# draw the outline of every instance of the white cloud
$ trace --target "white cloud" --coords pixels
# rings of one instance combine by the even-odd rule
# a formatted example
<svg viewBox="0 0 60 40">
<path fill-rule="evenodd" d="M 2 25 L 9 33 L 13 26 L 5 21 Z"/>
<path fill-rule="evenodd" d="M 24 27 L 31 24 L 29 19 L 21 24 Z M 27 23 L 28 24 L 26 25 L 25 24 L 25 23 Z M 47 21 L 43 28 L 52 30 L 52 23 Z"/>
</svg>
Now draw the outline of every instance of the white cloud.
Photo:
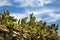
<svg viewBox="0 0 60 40">
<path fill-rule="evenodd" d="M 36 7 L 43 6 L 46 4 L 48 4 L 54 1 L 52 0 L 14 0 L 14 2 L 15 2 L 20 3 L 19 7 L 30 7 L 28 6 L 32 7 Z M 0 6 L 10 5 L 8 6 L 12 5 L 12 6 L 14 5 L 12 4 L 13 2 L 11 3 L 7 1 L 9 0 L 0 0 Z"/>
<path fill-rule="evenodd" d="M 42 18 L 38 18 L 38 20 L 36 18 L 36 22 L 37 21 L 44 20 Z"/>
<path fill-rule="evenodd" d="M 55 11 L 51 9 L 44 9 L 42 10 L 38 10 L 32 11 L 26 10 L 26 13 L 29 14 L 33 13 L 35 15 L 40 15 L 53 12 Z"/>
<path fill-rule="evenodd" d="M 12 5 L 6 0 L 0 0 L 0 6 L 10 5 L 8 6 Z"/>
<path fill-rule="evenodd" d="M 60 14 L 58 14 L 50 13 L 49 15 L 51 19 L 46 22 L 57 22 L 55 21 L 60 20 Z"/>
<path fill-rule="evenodd" d="M 30 11 L 26 11 L 27 14 L 29 14 L 33 13 L 35 17 L 36 15 L 36 17 L 41 16 L 47 14 L 47 16 L 50 16 L 45 18 L 44 19 L 40 18 L 37 19 L 38 22 L 40 19 L 49 23 L 50 22 L 57 22 L 55 21 L 60 20 L 60 14 L 55 13 L 58 9 L 42 9 L 44 10 L 40 10 Z M 60 10 L 60 9 L 59 9 L 59 10 Z"/>
<path fill-rule="evenodd" d="M 12 13 L 9 15 L 13 16 L 18 19 L 21 19 L 28 16 L 27 14 L 19 13 Z"/>
<path fill-rule="evenodd" d="M 55 13 L 58 9 L 45 9 L 41 10 L 37 10 L 33 11 L 26 10 L 26 12 L 24 13 L 12 13 L 11 15 L 16 17 L 14 18 L 21 19 L 25 17 L 29 17 L 29 14 L 33 13 L 34 15 L 35 17 L 36 15 L 36 19 L 37 21 L 41 20 L 45 21 L 49 23 L 50 22 L 57 22 L 55 21 L 60 20 L 60 14 Z M 39 16 L 45 15 L 46 13 L 48 17 L 47 17 L 43 19 L 40 17 Z M 29 19 L 28 18 L 28 20 L 29 20 Z M 60 10 L 60 9 L 59 9 L 59 10 Z"/>
<path fill-rule="evenodd" d="M 43 5 L 48 4 L 52 2 L 52 0 L 15 0 L 15 2 L 19 2 L 21 4 L 20 7 L 28 7 L 29 6 L 34 7 L 45 6 Z"/>
<path fill-rule="evenodd" d="M 14 16 L 17 20 L 21 19 L 20 20 L 23 18 L 28 17 L 27 22 L 29 21 L 29 15 L 28 14 L 18 13 L 12 13 L 9 15 Z"/>
</svg>

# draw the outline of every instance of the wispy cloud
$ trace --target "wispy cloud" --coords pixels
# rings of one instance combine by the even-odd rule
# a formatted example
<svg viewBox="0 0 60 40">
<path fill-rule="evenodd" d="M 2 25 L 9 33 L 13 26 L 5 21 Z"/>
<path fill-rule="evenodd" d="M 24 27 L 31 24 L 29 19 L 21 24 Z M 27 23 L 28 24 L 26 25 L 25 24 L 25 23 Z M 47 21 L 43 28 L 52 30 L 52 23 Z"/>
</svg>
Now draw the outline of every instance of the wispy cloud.
<svg viewBox="0 0 60 40">
<path fill-rule="evenodd" d="M 21 19 L 25 17 L 29 17 L 29 14 L 33 13 L 35 17 L 36 15 L 37 19 L 36 17 L 37 21 L 42 20 L 48 22 L 48 23 L 55 22 L 58 20 L 60 20 L 59 16 L 60 18 L 60 14 L 54 13 L 58 10 L 56 9 L 44 9 L 42 10 L 38 11 L 40 10 L 30 11 L 28 10 L 27 12 L 27 9 L 25 13 L 12 13 L 11 15 L 16 17 L 14 18 Z M 41 16 L 45 15 L 46 13 L 48 17 L 44 17 L 44 20 L 42 17 L 38 17 Z"/>
<path fill-rule="evenodd" d="M 53 12 L 55 10 L 49 9 L 45 9 L 41 10 L 43 9 L 37 9 L 39 10 L 32 11 L 26 10 L 26 13 L 29 14 L 33 13 L 35 15 L 41 15 L 47 13 Z"/>
<path fill-rule="evenodd" d="M 18 19 L 16 20 L 21 19 L 28 16 L 27 14 L 17 13 L 11 13 L 10 15 L 15 17 L 16 18 Z"/>
<path fill-rule="evenodd" d="M 45 18 L 44 20 L 48 22 L 48 23 L 51 22 L 53 22 L 51 23 L 58 21 L 56 20 L 60 20 L 60 14 L 50 13 L 49 12 L 49 17 Z"/>
<path fill-rule="evenodd" d="M 58 13 L 59 14 L 55 13 L 59 11 L 57 11 L 58 9 L 42 9 L 44 10 L 40 10 L 30 11 L 26 11 L 27 14 L 31 14 L 32 13 L 37 17 L 37 21 L 40 20 L 40 19 L 49 23 L 52 22 L 57 22 L 55 21 L 60 20 L 59 16 L 60 18 L 60 14 Z M 48 17 L 44 17 L 44 19 L 43 19 L 40 17 L 38 16 L 41 16 L 46 15 L 46 13 Z M 60 9 L 59 9 L 59 10 L 60 10 Z"/>
<path fill-rule="evenodd" d="M 52 2 L 52 0 L 15 0 L 15 2 L 19 2 L 21 4 L 20 7 L 26 7 L 31 6 L 29 7 L 34 7 L 45 6 L 43 5 L 48 4 Z"/>
<path fill-rule="evenodd" d="M 9 5 L 10 7 L 11 4 L 7 1 L 9 0 L 0 0 L 0 6 L 4 6 Z"/>
</svg>

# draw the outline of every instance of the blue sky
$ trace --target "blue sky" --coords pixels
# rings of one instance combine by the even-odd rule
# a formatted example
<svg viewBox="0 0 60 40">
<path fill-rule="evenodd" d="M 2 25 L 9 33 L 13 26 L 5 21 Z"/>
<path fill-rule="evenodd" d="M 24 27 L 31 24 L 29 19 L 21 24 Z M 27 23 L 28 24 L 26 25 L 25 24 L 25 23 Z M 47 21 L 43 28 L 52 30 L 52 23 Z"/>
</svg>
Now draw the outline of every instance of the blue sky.
<svg viewBox="0 0 60 40">
<path fill-rule="evenodd" d="M 41 20 L 45 21 L 49 24 L 55 23 L 56 24 L 60 25 L 60 4 L 60 0 L 0 0 L 0 11 L 1 13 L 4 9 L 8 9 L 13 17 L 14 16 L 16 17 L 14 18 L 21 19 L 24 17 L 29 16 L 30 13 L 34 13 L 34 16 L 38 17 L 36 19 L 37 21 Z M 59 33 L 58 33 L 60 36 L 60 26 L 58 27 L 58 31 Z"/>
</svg>

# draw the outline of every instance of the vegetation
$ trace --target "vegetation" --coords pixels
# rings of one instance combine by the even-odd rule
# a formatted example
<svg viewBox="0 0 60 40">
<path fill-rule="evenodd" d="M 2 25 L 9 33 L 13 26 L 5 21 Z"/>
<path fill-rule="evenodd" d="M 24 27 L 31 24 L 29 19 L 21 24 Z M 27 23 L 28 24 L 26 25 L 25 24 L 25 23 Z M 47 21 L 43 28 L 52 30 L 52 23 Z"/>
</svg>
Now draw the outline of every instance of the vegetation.
<svg viewBox="0 0 60 40">
<path fill-rule="evenodd" d="M 0 25 L 7 27 L 9 29 L 9 33 L 8 36 L 10 36 L 9 40 L 16 40 L 19 39 L 19 40 L 58 40 L 58 34 L 57 35 L 58 25 L 55 24 L 48 25 L 46 22 L 42 22 L 42 20 L 39 21 L 36 21 L 36 17 L 35 16 L 33 16 L 33 13 L 32 14 L 30 14 L 30 19 L 28 23 L 27 20 L 28 17 L 23 18 L 21 20 L 20 19 L 18 20 L 14 18 L 14 16 L 10 16 L 10 12 L 8 10 L 4 10 L 4 12 L 0 13 Z M 17 35 L 16 36 L 13 36 L 13 31 L 15 31 L 20 34 Z M 6 32 L 4 37 L 5 37 L 5 40 L 8 40 L 6 39 Z M 13 37 L 16 37 L 13 39 Z M 18 36 L 19 35 L 19 36 Z"/>
</svg>

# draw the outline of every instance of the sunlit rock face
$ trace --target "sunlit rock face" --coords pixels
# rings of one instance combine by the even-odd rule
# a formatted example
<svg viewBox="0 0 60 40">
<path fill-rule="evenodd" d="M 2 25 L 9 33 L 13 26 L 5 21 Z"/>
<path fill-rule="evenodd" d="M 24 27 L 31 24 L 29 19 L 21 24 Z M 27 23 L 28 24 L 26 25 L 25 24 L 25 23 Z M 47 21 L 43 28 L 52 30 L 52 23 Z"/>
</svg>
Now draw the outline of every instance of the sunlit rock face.
<svg viewBox="0 0 60 40">
<path fill-rule="evenodd" d="M 35 39 L 40 40 L 44 40 L 48 39 L 47 35 L 49 34 L 46 34 L 42 36 L 34 34 L 33 35 L 29 34 L 31 35 L 27 34 L 26 35 L 27 31 L 25 29 L 23 30 L 24 32 L 19 31 L 19 30 L 8 28 L 4 26 L 0 25 L 0 40 L 37 40 Z M 60 40 L 60 36 L 59 39 Z M 28 35 L 29 35 L 29 36 L 28 37 Z M 49 40 L 50 40 L 50 39 L 49 38 Z"/>
<path fill-rule="evenodd" d="M 9 29 L 8 31 L 7 27 L 0 25 L 0 40 L 4 40 L 4 39 L 8 40 L 8 35 Z"/>
<path fill-rule="evenodd" d="M 18 40 L 19 37 L 16 36 L 20 34 L 19 33 L 13 30 L 12 31 L 12 33 L 10 33 L 10 30 L 12 29 L 8 29 L 7 27 L 0 25 L 0 40 Z"/>
</svg>

